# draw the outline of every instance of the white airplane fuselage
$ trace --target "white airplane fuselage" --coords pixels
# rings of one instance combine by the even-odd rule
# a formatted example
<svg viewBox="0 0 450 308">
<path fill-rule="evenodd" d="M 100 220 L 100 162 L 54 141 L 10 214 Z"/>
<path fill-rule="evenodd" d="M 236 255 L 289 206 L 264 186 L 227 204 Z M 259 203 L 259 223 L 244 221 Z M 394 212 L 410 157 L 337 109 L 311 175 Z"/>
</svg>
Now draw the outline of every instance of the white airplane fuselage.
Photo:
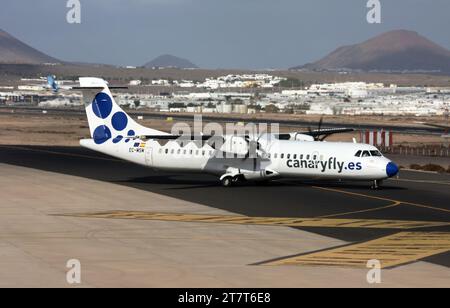
<svg viewBox="0 0 450 308">
<path fill-rule="evenodd" d="M 145 141 L 129 139 L 117 144 L 108 143 L 100 145 L 96 144 L 92 139 L 81 140 L 81 145 L 96 151 L 154 169 L 184 173 L 204 173 L 213 174 L 218 176 L 243 174 L 247 180 L 263 180 L 275 178 L 296 178 L 350 180 L 363 180 L 370 181 L 386 179 L 398 173 L 390 160 L 383 156 L 376 156 L 358 157 L 354 155 L 361 151 L 375 151 L 379 153 L 375 147 L 366 144 L 325 142 L 275 140 L 267 143 L 264 148 L 265 154 L 261 157 L 255 158 L 235 157 L 231 156 L 221 157 L 217 151 L 207 144 L 199 148 L 193 141 L 183 147 L 177 142 L 171 141 L 163 145 L 154 140 Z"/>
</svg>

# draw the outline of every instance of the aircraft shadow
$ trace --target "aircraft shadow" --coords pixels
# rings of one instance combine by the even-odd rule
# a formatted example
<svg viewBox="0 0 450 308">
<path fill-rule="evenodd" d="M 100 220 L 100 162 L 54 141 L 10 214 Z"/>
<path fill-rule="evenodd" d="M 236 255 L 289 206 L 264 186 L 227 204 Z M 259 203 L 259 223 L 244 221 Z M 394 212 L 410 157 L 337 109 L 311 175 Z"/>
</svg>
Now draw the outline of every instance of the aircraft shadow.
<svg viewBox="0 0 450 308">
<path fill-rule="evenodd" d="M 220 181 L 212 177 L 195 174 L 196 175 L 174 175 L 160 175 L 132 178 L 125 180 L 115 181 L 115 183 L 122 184 L 148 184 L 158 186 L 165 189 L 172 190 L 197 189 L 206 188 L 221 187 Z M 251 181 L 238 184 L 235 188 L 242 187 L 308 187 L 315 186 L 334 189 L 348 189 L 365 191 L 369 190 L 370 182 L 365 183 L 359 182 L 354 183 L 350 182 L 320 181 L 321 180 L 313 181 L 309 180 L 299 181 L 293 181 L 277 180 L 279 181 L 251 182 Z M 380 190 L 395 191 L 407 190 L 407 188 L 397 186 L 383 185 Z"/>
<path fill-rule="evenodd" d="M 294 182 L 291 182 L 295 185 L 300 186 L 313 186 L 334 189 L 348 189 L 365 191 L 370 190 L 370 182 L 343 182 L 313 181 L 298 181 Z M 386 184 L 380 186 L 380 191 L 386 190 L 387 191 L 401 191 L 408 190 L 408 188 L 398 186 L 394 186 Z"/>
<path fill-rule="evenodd" d="M 183 189 L 180 187 L 172 187 L 170 186 L 186 185 L 190 185 L 185 188 L 192 188 L 213 187 L 220 186 L 220 182 L 212 180 L 208 180 L 200 178 L 197 179 L 189 178 L 189 176 L 182 176 L 182 177 L 175 175 L 157 175 L 155 176 L 150 176 L 133 178 L 126 180 L 116 181 L 116 183 L 139 184 L 147 184 L 163 186 L 168 186 L 167 189 Z"/>
</svg>

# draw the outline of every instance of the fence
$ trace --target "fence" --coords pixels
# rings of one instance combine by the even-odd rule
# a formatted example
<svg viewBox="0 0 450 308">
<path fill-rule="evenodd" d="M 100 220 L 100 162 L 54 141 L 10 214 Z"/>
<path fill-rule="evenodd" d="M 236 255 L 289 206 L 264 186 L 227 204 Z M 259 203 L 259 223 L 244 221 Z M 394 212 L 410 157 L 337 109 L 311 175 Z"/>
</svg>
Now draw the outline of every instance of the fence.
<svg viewBox="0 0 450 308">
<path fill-rule="evenodd" d="M 361 143 L 369 144 L 372 145 L 380 147 L 392 147 L 394 142 L 393 133 L 390 131 L 379 130 L 381 131 L 361 131 L 360 134 L 360 139 Z"/>
<path fill-rule="evenodd" d="M 410 146 L 405 146 L 399 145 L 401 146 L 383 147 L 379 148 L 383 153 L 388 154 L 394 154 L 408 156 L 417 156 L 440 157 L 450 157 L 450 148 L 442 145 L 436 145 Z"/>
</svg>

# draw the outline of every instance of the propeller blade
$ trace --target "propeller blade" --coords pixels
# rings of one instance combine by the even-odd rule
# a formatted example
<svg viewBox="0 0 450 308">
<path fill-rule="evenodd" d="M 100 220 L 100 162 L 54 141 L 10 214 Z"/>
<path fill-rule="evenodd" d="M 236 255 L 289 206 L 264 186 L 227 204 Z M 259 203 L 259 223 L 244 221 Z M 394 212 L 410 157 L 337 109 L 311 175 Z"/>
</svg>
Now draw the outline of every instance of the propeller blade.
<svg viewBox="0 0 450 308">
<path fill-rule="evenodd" d="M 320 131 L 322 127 L 323 121 L 323 115 L 320 119 L 318 126 L 318 130 Z"/>
</svg>

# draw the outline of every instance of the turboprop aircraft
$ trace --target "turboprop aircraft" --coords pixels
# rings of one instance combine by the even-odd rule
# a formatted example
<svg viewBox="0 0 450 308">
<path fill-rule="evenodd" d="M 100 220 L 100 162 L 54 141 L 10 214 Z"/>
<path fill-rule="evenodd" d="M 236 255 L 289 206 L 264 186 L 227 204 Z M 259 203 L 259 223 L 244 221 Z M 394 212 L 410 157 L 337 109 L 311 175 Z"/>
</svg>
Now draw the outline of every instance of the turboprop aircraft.
<svg viewBox="0 0 450 308">
<path fill-rule="evenodd" d="M 206 173 L 216 175 L 224 187 L 229 187 L 244 181 L 267 181 L 284 178 L 346 180 L 371 181 L 373 189 L 378 189 L 382 181 L 396 175 L 399 171 L 398 166 L 382 155 L 377 148 L 366 144 L 335 142 L 323 142 L 326 137 L 333 134 L 351 131 L 353 129 L 322 129 L 284 134 L 274 133 L 222 134 L 171 134 L 142 126 L 136 122 L 116 104 L 109 87 L 107 82 L 102 79 L 85 77 L 79 79 L 81 87 L 73 88 L 82 91 L 90 130 L 91 138 L 79 141 L 83 147 L 150 168 L 185 173 Z"/>
</svg>

